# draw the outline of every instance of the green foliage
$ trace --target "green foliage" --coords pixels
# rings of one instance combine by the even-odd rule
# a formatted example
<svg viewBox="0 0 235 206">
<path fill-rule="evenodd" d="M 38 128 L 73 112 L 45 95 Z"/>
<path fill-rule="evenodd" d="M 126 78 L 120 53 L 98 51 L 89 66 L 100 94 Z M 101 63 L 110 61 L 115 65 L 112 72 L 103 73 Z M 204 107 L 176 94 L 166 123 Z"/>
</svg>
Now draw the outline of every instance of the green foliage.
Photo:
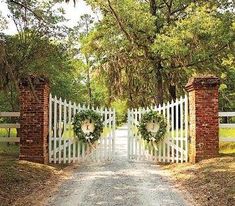
<svg viewBox="0 0 235 206">
<path fill-rule="evenodd" d="M 221 75 L 221 84 L 219 90 L 219 96 L 220 94 L 219 102 L 219 106 L 221 111 L 234 111 L 235 107 L 235 84 L 234 86 L 235 78 L 235 68 L 230 67 L 232 68 L 229 69 Z"/>
<path fill-rule="evenodd" d="M 0 31 L 1 31 L 7 28 L 7 23 L 6 19 L 2 16 L 2 12 L 0 9 Z"/>
<path fill-rule="evenodd" d="M 85 143 L 93 143 L 97 141 L 100 137 L 102 132 L 103 132 L 103 127 L 102 116 L 94 111 L 92 110 L 83 110 L 76 114 L 74 120 L 73 124 L 74 128 L 74 132 L 78 138 L 78 140 L 79 140 Z M 82 125 L 85 120 L 90 120 L 94 125 L 94 131 L 89 133 L 90 134 L 85 134 L 82 129 Z"/>
<path fill-rule="evenodd" d="M 95 22 L 93 17 L 87 14 L 83 15 L 79 20 L 78 25 L 68 30 L 63 24 L 65 20 L 63 8 L 59 8 L 54 5 L 59 1 L 29 1 L 22 0 L 18 1 L 7 1 L 11 15 L 18 29 L 18 34 L 11 36 L 1 35 L 0 48 L 0 90 L 5 91 L 0 93 L 0 103 L 11 110 L 18 110 L 18 102 L 17 98 L 18 92 L 17 86 L 20 78 L 31 74 L 47 76 L 51 80 L 52 92 L 56 95 L 69 100 L 82 103 L 87 103 L 94 106 L 109 106 L 113 104 L 119 109 L 122 100 L 126 101 L 124 108 L 118 113 L 118 122 L 124 121 L 124 115 L 127 105 L 131 107 L 146 106 L 150 104 L 161 103 L 165 100 L 173 99 L 185 92 L 184 87 L 189 77 L 198 74 L 213 74 L 222 77 L 220 108 L 233 108 L 234 93 L 235 89 L 233 85 L 234 75 L 234 41 L 235 37 L 234 8 L 232 1 L 219 0 L 203 1 L 177 0 L 172 1 L 154 0 L 148 1 L 126 0 L 109 0 L 105 1 L 99 0 L 85 0 L 94 9 L 98 9 L 102 16 L 99 22 Z M 0 28 L 4 27 L 6 21 L 0 16 Z"/>
<path fill-rule="evenodd" d="M 101 21 L 97 23 L 93 29 L 86 38 L 82 40 L 82 52 L 91 55 L 96 63 L 96 68 L 103 73 L 109 78 L 106 83 L 110 88 L 110 97 L 114 100 L 115 98 L 128 99 L 128 105 L 133 107 L 149 105 L 151 103 L 161 103 L 163 99 L 176 98 L 175 91 L 179 95 L 184 92 L 184 87 L 189 77 L 196 74 L 214 74 L 219 76 L 230 68 L 226 64 L 231 64 L 231 57 L 227 61 L 228 55 L 234 56 L 234 41 L 235 37 L 234 26 L 234 6 L 232 2 L 222 1 L 197 1 L 193 3 L 189 0 L 177 1 L 143 1 L 129 0 L 113 1 L 87 0 L 94 8 L 98 8 L 103 15 Z M 154 8 L 150 2 L 156 2 L 156 8 Z"/>
<path fill-rule="evenodd" d="M 11 156 L 18 157 L 19 155 L 19 144 L 12 143 L 10 144 L 4 142 L 0 142 L 0 155 L 3 156 Z"/>
<path fill-rule="evenodd" d="M 116 100 L 111 103 L 111 107 L 115 109 L 116 113 L 117 123 L 119 125 L 125 122 L 126 122 L 126 116 L 128 108 L 127 100 L 124 100 L 118 99 Z"/>
<path fill-rule="evenodd" d="M 151 110 L 151 111 L 144 114 L 143 115 L 141 118 L 140 124 L 138 125 L 138 129 L 141 136 L 141 138 L 142 138 L 148 142 L 154 142 L 159 143 L 164 137 L 166 133 L 167 128 L 167 124 L 164 117 L 160 113 Z M 152 122 L 153 120 L 155 124 L 156 123 L 159 124 L 159 128 L 157 132 L 155 133 L 148 131 L 146 127 L 148 123 Z"/>
<path fill-rule="evenodd" d="M 108 105 L 108 100 L 109 102 L 108 95 L 108 89 L 106 83 L 106 79 L 100 74 L 93 73 L 91 80 L 92 99 L 92 101 L 94 105 L 99 107 L 103 106 Z"/>
</svg>

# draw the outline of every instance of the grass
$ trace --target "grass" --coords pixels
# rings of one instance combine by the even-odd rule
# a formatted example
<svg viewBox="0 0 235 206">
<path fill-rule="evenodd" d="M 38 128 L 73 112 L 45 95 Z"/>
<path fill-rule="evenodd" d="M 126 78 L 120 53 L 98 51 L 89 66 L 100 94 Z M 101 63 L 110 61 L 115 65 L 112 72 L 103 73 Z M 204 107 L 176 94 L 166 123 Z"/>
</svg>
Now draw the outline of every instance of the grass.
<svg viewBox="0 0 235 206">
<path fill-rule="evenodd" d="M 235 154 L 235 142 L 224 142 L 220 143 L 220 153 L 223 154 Z"/>
<path fill-rule="evenodd" d="M 165 174 L 168 174 L 174 183 L 183 191 L 187 191 L 196 204 L 202 206 L 207 206 L 211 205 L 216 206 L 223 206 L 221 205 L 231 206 L 235 205 L 235 155 L 231 155 L 229 156 L 222 156 L 220 157 L 202 161 L 194 165 L 189 163 L 180 164 L 162 165 L 163 169 L 165 169 Z"/>
<path fill-rule="evenodd" d="M 219 136 L 222 137 L 226 138 L 233 137 L 235 138 L 235 128 L 220 128 L 219 132 Z"/>
<path fill-rule="evenodd" d="M 4 142 L 0 142 L 0 156 L 7 156 L 16 157 L 16 159 L 19 155 L 19 144 L 15 144 L 15 143 L 8 144 Z"/>
<path fill-rule="evenodd" d="M 235 154 L 235 142 L 220 142 L 220 153 L 223 154 Z M 229 138 L 233 137 L 235 140 L 235 128 L 220 128 L 219 135 L 221 137 L 225 138 Z"/>
<path fill-rule="evenodd" d="M 8 133 L 9 129 L 6 129 L 0 128 L 0 137 L 8 137 Z M 16 129 L 10 129 L 10 136 L 12 137 L 16 137 L 17 135 L 16 136 L 16 132 L 17 134 Z"/>
</svg>

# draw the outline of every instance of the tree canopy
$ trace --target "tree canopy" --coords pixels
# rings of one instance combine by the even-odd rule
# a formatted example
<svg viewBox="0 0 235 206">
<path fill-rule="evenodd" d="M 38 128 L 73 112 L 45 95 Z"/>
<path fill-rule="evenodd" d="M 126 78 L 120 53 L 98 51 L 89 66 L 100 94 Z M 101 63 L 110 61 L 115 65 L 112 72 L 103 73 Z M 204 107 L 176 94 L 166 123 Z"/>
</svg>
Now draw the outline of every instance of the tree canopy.
<svg viewBox="0 0 235 206">
<path fill-rule="evenodd" d="M 60 1 L 50 0 L 46 1 L 26 0 L 17 1 L 7 0 L 6 2 L 10 11 L 10 17 L 14 22 L 18 32 L 14 35 L 1 34 L 0 45 L 0 86 L 2 99 L 11 99 L 11 109 L 17 109 L 17 89 L 20 77 L 30 74 L 47 76 L 51 81 L 53 93 L 63 98 L 96 106 L 108 106 L 113 105 L 120 108 L 123 103 L 125 107 L 147 106 L 151 104 L 158 104 L 164 101 L 175 99 L 185 93 L 184 86 L 191 76 L 199 74 L 220 76 L 222 83 L 220 89 L 221 101 L 220 99 L 221 108 L 230 108 L 234 107 L 233 101 L 235 93 L 233 83 L 235 72 L 234 52 L 235 26 L 234 15 L 235 7 L 233 1 L 221 0 L 211 0 L 207 1 L 197 0 L 192 1 L 186 0 L 150 0 L 146 1 L 132 0 L 86 0 L 86 3 L 99 12 L 99 20 L 95 21 L 93 17 L 88 14 L 83 15 L 78 21 L 77 25 L 72 28 L 67 28 L 64 8 L 58 7 Z M 1 32 L 7 25 L 7 19 L 0 15 L 0 26 Z M 78 1 L 75 1 L 75 8 L 80 6 Z"/>
<path fill-rule="evenodd" d="M 187 1 L 165 0 L 159 1 L 155 0 L 147 1 L 126 0 L 116 1 L 107 1 L 89 0 L 88 3 L 102 11 L 103 17 L 101 21 L 97 23 L 93 30 L 83 42 L 82 52 L 91 54 L 96 59 L 97 67 L 103 69 L 111 79 L 109 85 L 115 97 L 120 96 L 129 99 L 130 104 L 141 105 L 152 103 L 161 103 L 167 99 L 174 99 L 183 92 L 183 87 L 190 76 L 201 73 L 204 74 L 215 74 L 220 76 L 228 67 L 224 63 L 234 55 L 234 4 L 226 1 Z"/>
</svg>

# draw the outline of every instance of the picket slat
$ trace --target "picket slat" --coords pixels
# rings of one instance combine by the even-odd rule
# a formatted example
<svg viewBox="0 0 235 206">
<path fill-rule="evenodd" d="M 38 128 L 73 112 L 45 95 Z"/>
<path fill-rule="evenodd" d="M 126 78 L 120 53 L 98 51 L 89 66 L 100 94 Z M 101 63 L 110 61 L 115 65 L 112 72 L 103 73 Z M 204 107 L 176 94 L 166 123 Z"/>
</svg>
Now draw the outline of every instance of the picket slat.
<svg viewBox="0 0 235 206">
<path fill-rule="evenodd" d="M 103 149 L 104 155 L 103 153 L 104 159 L 106 157 L 107 153 L 107 137 L 105 137 L 104 140 L 104 151 Z M 104 126 L 105 127 L 107 127 L 107 111 L 104 115 L 104 123 L 105 121 Z M 109 152 L 109 147 L 108 150 Z"/>
<path fill-rule="evenodd" d="M 49 151 L 49 162 L 52 162 L 52 139 L 51 141 L 52 135 L 52 96 L 50 93 L 49 98 L 49 145 L 48 143 Z"/>
<path fill-rule="evenodd" d="M 72 162 L 75 163 L 76 159 L 76 148 L 75 139 L 76 137 L 74 133 L 73 134 L 73 141 L 72 145 L 73 153 Z M 75 102 L 74 101 L 73 108 L 73 120 L 75 118 L 77 106 Z"/>
<path fill-rule="evenodd" d="M 173 100 L 172 99 L 171 108 L 171 143 L 173 140 L 173 143 L 174 143 L 174 104 Z M 175 158 L 174 151 L 174 146 L 173 146 L 174 144 L 173 144 L 172 143 L 171 149 L 171 162 L 174 162 Z"/>
<path fill-rule="evenodd" d="M 110 125 L 113 125 L 111 126 L 112 128 L 112 138 L 111 145 L 109 144 L 110 147 L 112 147 L 112 154 L 112 158 L 115 158 L 115 138 L 116 122 L 116 113 L 114 108 L 113 112 L 110 112 L 110 116 L 113 115 L 113 119 L 111 120 L 110 118 Z M 109 161 L 111 158 L 111 157 L 109 157 Z"/>
<path fill-rule="evenodd" d="M 179 106 L 178 108 L 179 102 L 177 98 L 176 101 L 176 121 L 175 119 L 176 125 L 176 161 L 178 164 L 179 160 L 179 153 L 178 148 L 179 150 L 179 139 L 178 141 L 179 135 Z"/>
<path fill-rule="evenodd" d="M 166 158 L 165 160 L 166 156 L 166 150 L 165 139 L 164 139 L 161 144 L 162 144 L 162 148 L 163 148 L 161 156 L 161 160 L 160 161 L 166 162 Z M 163 115 L 166 120 L 166 106 L 164 102 L 163 104 L 163 108 L 162 112 L 163 110 Z"/>
<path fill-rule="evenodd" d="M 186 153 L 184 161 L 187 162 L 188 160 L 188 98 L 186 94 L 185 97 L 185 155 Z"/>
<path fill-rule="evenodd" d="M 71 129 L 71 123 L 72 125 L 71 119 L 72 105 L 71 101 L 69 101 L 68 112 L 68 121 L 69 129 Z M 68 154 L 68 159 L 70 164 L 71 160 L 71 138 L 70 136 L 68 142 L 69 140 Z"/>
<path fill-rule="evenodd" d="M 183 160 L 183 156 L 184 158 L 183 151 L 183 99 L 181 95 L 180 100 L 180 126 L 179 124 L 180 128 L 180 141 L 179 139 L 180 143 L 180 161 L 182 164 Z"/>
<path fill-rule="evenodd" d="M 55 95 L 54 102 L 54 123 L 53 128 L 54 128 L 53 132 L 54 130 L 54 134 L 53 149 L 53 162 L 56 163 L 56 146 L 57 140 L 56 142 L 57 134 L 57 127 L 56 129 L 57 121 L 57 98 Z"/>
<path fill-rule="evenodd" d="M 63 116 L 64 120 L 63 118 L 64 126 L 64 132 L 66 135 L 67 129 L 67 108 L 66 104 L 67 106 L 67 102 L 65 99 L 64 106 L 64 114 Z M 66 155 L 67 145 L 66 147 L 68 140 L 67 142 L 66 138 L 64 134 L 63 143 L 63 163 L 66 163 Z"/>
<path fill-rule="evenodd" d="M 131 122 L 130 111 L 128 108 L 128 118 L 127 116 L 128 120 L 128 136 L 127 145 L 128 143 L 127 147 L 128 159 L 130 159 L 130 150 L 131 144 L 130 143 L 131 129 Z"/>
<path fill-rule="evenodd" d="M 171 161 L 170 160 L 170 143 L 169 145 L 170 141 L 170 104 L 171 103 L 167 102 L 167 142 L 166 140 L 167 144 L 166 142 L 167 146 L 167 162 Z"/>
<path fill-rule="evenodd" d="M 59 129 L 58 128 L 59 132 L 59 136 L 58 134 L 59 138 L 59 142 L 58 140 L 59 145 L 59 149 L 61 146 L 61 142 L 62 138 L 61 134 L 62 130 L 61 128 L 62 118 L 62 101 L 60 97 L 59 102 L 59 121 L 58 125 Z M 60 165 L 61 161 L 61 148 L 58 153 L 59 157 L 58 156 L 59 162 Z"/>
</svg>

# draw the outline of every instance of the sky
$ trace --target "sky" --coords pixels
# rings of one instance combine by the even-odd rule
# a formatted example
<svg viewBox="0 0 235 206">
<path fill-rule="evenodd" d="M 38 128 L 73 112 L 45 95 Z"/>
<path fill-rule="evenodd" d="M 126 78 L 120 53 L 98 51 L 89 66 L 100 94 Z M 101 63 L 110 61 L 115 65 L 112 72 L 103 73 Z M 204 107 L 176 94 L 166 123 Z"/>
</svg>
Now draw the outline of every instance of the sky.
<svg viewBox="0 0 235 206">
<path fill-rule="evenodd" d="M 68 26 L 71 27 L 75 25 L 78 20 L 80 16 L 86 13 L 93 15 L 94 15 L 92 11 L 90 6 L 86 4 L 83 0 L 78 0 L 76 5 L 74 8 L 74 3 L 73 5 L 72 0 L 70 3 L 66 3 L 58 4 L 64 8 L 66 15 L 65 13 L 65 18 L 66 18 L 70 21 L 66 22 L 67 27 Z M 2 15 L 7 18 L 8 24 L 8 29 L 4 31 L 4 33 L 11 34 L 12 34 L 16 33 L 16 29 L 14 24 L 7 16 L 9 13 L 9 11 L 6 4 L 4 0 L 0 0 L 0 12 L 2 12 Z"/>
</svg>

